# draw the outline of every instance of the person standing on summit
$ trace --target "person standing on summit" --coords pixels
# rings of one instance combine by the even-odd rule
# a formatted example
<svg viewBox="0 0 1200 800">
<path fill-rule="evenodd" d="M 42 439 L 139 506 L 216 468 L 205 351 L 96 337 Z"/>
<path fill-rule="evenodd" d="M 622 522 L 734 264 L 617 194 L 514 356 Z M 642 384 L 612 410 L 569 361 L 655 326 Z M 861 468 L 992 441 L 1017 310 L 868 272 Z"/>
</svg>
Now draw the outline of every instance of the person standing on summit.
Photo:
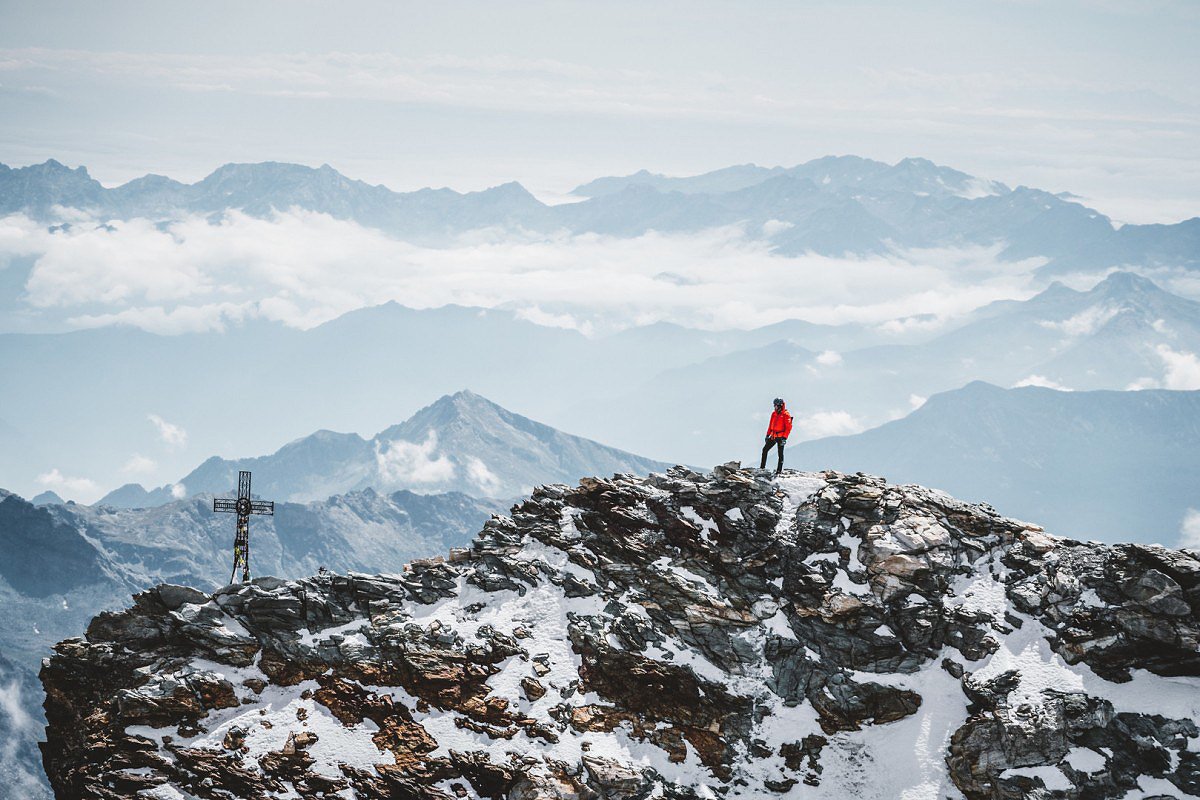
<svg viewBox="0 0 1200 800">
<path fill-rule="evenodd" d="M 782 472 L 784 459 L 784 446 L 792 428 L 793 417 L 787 410 L 784 400 L 776 397 L 773 402 L 774 410 L 771 416 L 761 457 L 760 469 L 765 469 L 769 452 L 773 445 L 778 450 L 778 463 L 775 473 L 776 477 Z"/>
</svg>

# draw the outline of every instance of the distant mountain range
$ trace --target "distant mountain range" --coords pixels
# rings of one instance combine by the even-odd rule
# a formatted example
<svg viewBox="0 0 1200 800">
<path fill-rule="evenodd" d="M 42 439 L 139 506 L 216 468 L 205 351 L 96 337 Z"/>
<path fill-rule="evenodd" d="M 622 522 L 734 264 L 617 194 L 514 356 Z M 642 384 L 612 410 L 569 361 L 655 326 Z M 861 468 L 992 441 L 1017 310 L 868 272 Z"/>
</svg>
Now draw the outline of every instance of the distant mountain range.
<svg viewBox="0 0 1200 800">
<path fill-rule="evenodd" d="M 300 434 L 318 430 L 382 431 L 439 395 L 465 386 L 544 424 L 662 462 L 710 465 L 748 456 L 762 436 L 771 397 L 784 396 L 798 419 L 794 441 L 862 430 L 905 415 L 923 398 L 982 380 L 1001 386 L 1032 383 L 1077 389 L 1200 388 L 1186 367 L 1200 350 L 1200 304 L 1177 296 L 1132 273 L 1115 273 L 1085 292 L 1055 284 L 1029 300 L 987 305 L 955 327 L 902 345 L 882 344 L 890 335 L 862 325 L 821 326 L 795 321 L 750 331 L 712 332 L 659 324 L 599 338 L 531 323 L 507 311 L 452 307 L 416 311 L 392 304 L 356 311 L 309 331 L 255 320 L 221 333 L 160 336 L 129 328 L 105 328 L 62 334 L 0 334 L 0 401 L 12 445 L 0 448 L 0 482 L 36 495 L 35 477 L 56 469 L 117 485 L 131 453 L 152 453 L 191 490 L 229 491 L 235 468 L 225 464 L 209 478 L 188 475 L 199 461 L 190 453 L 271 453 Z M 312 498 L 355 488 L 378 462 L 371 439 L 325 433 L 295 452 L 344 450 L 347 473 L 282 487 L 277 499 Z M 147 418 L 158 414 L 189 431 L 189 448 L 166 448 Z M 426 492 L 443 487 L 481 493 L 465 462 L 453 466 L 457 483 L 396 483 Z M 108 498 L 114 505 L 137 506 L 166 501 L 167 492 L 148 499 L 137 486 Z M 498 455 L 487 468 L 507 483 L 506 495 L 538 479 L 503 476 Z M 439 453 L 464 455 L 463 446 L 439 439 Z M 228 378 L 250 352 L 256 367 Z M 426 447 L 428 431 L 405 440 Z M 81 390 L 103 384 L 103 393 Z"/>
<path fill-rule="evenodd" d="M 901 248 L 1004 244 L 1003 259 L 1047 258 L 1046 274 L 1121 266 L 1200 267 L 1200 217 L 1172 225 L 1114 225 L 1107 217 L 1066 197 L 1027 187 L 1012 188 L 918 158 L 909 158 L 892 165 L 854 156 L 827 156 L 791 168 L 744 165 L 679 179 L 642 172 L 630 176 L 599 178 L 574 190 L 583 201 L 548 207 L 515 182 L 465 195 L 445 188 L 402 193 L 348 178 L 327 165 L 315 168 L 283 163 L 227 164 L 193 185 L 152 174 L 111 189 L 94 180 L 82 166 L 71 170 L 55 160 L 18 169 L 0 165 L 0 213 L 22 212 L 50 219 L 59 207 L 88 210 L 100 219 L 142 217 L 160 219 L 189 214 L 217 214 L 233 209 L 260 216 L 296 207 L 355 221 L 416 242 L 441 243 L 469 230 L 488 228 L 529 232 L 587 232 L 634 237 L 648 231 L 685 232 L 738 224 L 785 256 L 809 252 L 830 255 L 882 253 Z"/>
<path fill-rule="evenodd" d="M 179 482 L 187 494 L 226 494 L 236 485 L 239 469 L 254 472 L 253 489 L 261 497 L 305 502 L 369 487 L 381 492 L 412 488 L 424 492 L 461 491 L 478 497 L 511 498 L 527 494 L 537 485 L 559 482 L 574 483 L 583 476 L 621 472 L 644 474 L 671 466 L 573 436 L 511 412 L 474 393 L 465 390 L 440 399 L 402 423 L 390 427 L 368 440 L 354 434 L 323 430 L 285 445 L 270 456 L 233 460 L 211 457 Z M 162 505 L 174 499 L 171 485 L 150 491 L 131 483 L 103 497 L 97 506 L 140 507 Z"/>
<path fill-rule="evenodd" d="M 1006 387 L 1027 383 L 1075 389 L 1200 388 L 1200 375 L 1193 375 L 1187 367 L 1200 351 L 1200 304 L 1166 292 L 1145 278 L 1129 273 L 1114 273 L 1088 291 L 1077 291 L 1057 283 L 1027 301 L 1008 301 L 985 306 L 956 327 L 923 342 L 904 345 L 878 345 L 824 353 L 802 340 L 783 339 L 663 370 L 659 375 L 594 403 L 586 397 L 569 413 L 577 418 L 595 420 L 589 434 L 622 447 L 636 441 L 648 453 L 672 453 L 688 463 L 717 463 L 721 453 L 746 459 L 765 430 L 772 397 L 783 396 L 798 419 L 793 441 L 862 430 L 905 415 L 925 398 L 979 380 Z"/>
<path fill-rule="evenodd" d="M 863 471 L 888 477 L 888 481 L 915 483 L 942 489 L 961 498 L 990 504 L 1064 535 L 1086 540 L 1155 542 L 1175 547 L 1188 508 L 1200 508 L 1200 391 L 1102 391 L 1066 392 L 1036 387 L 1004 389 L 977 381 L 961 389 L 936 395 L 909 416 L 859 434 L 804 442 L 789 448 L 788 461 L 798 468 L 828 468 Z"/>
</svg>

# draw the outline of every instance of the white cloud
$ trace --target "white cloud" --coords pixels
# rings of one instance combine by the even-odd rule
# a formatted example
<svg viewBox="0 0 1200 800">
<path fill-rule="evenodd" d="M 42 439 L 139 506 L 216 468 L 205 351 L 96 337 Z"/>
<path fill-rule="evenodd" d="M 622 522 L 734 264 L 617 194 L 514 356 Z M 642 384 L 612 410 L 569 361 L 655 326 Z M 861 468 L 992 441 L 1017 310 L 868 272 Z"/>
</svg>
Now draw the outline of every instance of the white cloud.
<svg viewBox="0 0 1200 800">
<path fill-rule="evenodd" d="M 909 403 L 911 410 L 916 410 L 923 406 L 927 401 L 927 397 L 915 394 L 909 395 Z"/>
<path fill-rule="evenodd" d="M 1178 390 L 1195 390 L 1200 389 L 1200 358 L 1194 353 L 1183 351 L 1176 351 L 1166 345 L 1159 345 L 1155 350 L 1164 363 L 1164 373 L 1162 383 L 1163 388 Z"/>
<path fill-rule="evenodd" d="M 1161 378 L 1146 376 L 1137 379 L 1126 386 L 1126 390 L 1132 391 L 1148 389 L 1195 390 L 1200 389 L 1200 358 L 1194 353 L 1186 351 L 1177 351 L 1166 345 L 1159 344 L 1154 351 L 1163 364 L 1163 374 Z"/>
<path fill-rule="evenodd" d="M 1039 325 L 1045 328 L 1059 331 L 1072 338 L 1090 335 L 1096 331 L 1109 321 L 1119 312 L 1119 308 L 1102 306 L 1092 306 L 1067 319 L 1059 321 L 1039 321 Z"/>
<path fill-rule="evenodd" d="M 160 416 L 156 414 L 149 414 L 147 418 L 156 428 L 162 441 L 171 447 L 182 447 L 186 445 L 188 437 L 187 431 L 180 426 L 166 421 Z"/>
<path fill-rule="evenodd" d="M 256 310 L 253 303 L 207 303 L 197 306 L 179 306 L 169 310 L 160 306 L 126 308 L 116 312 L 97 314 L 85 314 L 67 318 L 67 324 L 74 328 L 83 329 L 115 325 L 125 325 L 156 333 L 169 335 L 226 330 L 227 323 L 240 321 Z"/>
<path fill-rule="evenodd" d="M 171 489 L 170 489 L 172 497 L 176 499 L 181 499 L 187 496 L 187 491 L 185 485 L 181 483 L 176 483 L 171 485 Z"/>
<path fill-rule="evenodd" d="M 501 481 L 487 466 L 484 462 L 476 457 L 472 456 L 467 459 L 467 478 L 480 489 L 485 496 L 491 496 L 500 489 Z"/>
<path fill-rule="evenodd" d="M 10 721 L 10 730 L 15 733 L 19 733 L 32 726 L 33 720 L 22 705 L 21 690 L 20 684 L 14 680 L 6 686 L 0 688 L 0 710 L 6 714 Z"/>
<path fill-rule="evenodd" d="M 592 326 L 588 321 L 581 321 L 571 314 L 564 313 L 560 314 L 554 314 L 548 313 L 534 305 L 533 307 L 520 309 L 515 313 L 516 317 L 541 326 L 578 330 L 586 334 L 591 332 Z"/>
<path fill-rule="evenodd" d="M 658 117 L 682 115 L 723 119 L 755 112 L 754 96 L 711 81 L 668 82 L 653 73 L 625 68 L 601 68 L 543 58 L 438 55 L 416 58 L 381 52 L 274 53 L 249 56 L 85 51 L 32 48 L 0 50 L 0 63 L 7 60 L 24 71 L 51 70 L 56 73 L 82 75 L 193 92 L 321 100 L 331 97 L 398 103 L 544 112 L 549 102 L 561 111 Z"/>
<path fill-rule="evenodd" d="M 26 286 L 31 304 L 37 307 L 80 304 L 89 302 L 118 303 L 141 297 L 151 302 L 179 300 L 213 289 L 203 263 L 189 258 L 169 232 L 159 230 L 152 220 L 134 219 L 127 221 L 111 221 L 107 226 L 78 224 L 69 230 L 48 234 L 51 245 L 39 258 Z M 137 247 L 127 246 L 136 241 Z"/>
<path fill-rule="evenodd" d="M 880 330 L 893 335 L 902 335 L 912 333 L 930 332 L 938 330 L 946 324 L 946 320 L 930 314 L 920 314 L 916 315 L 888 320 L 878 325 Z"/>
<path fill-rule="evenodd" d="M 130 458 L 122 468 L 122 472 L 130 474 L 145 474 L 152 473 L 157 467 L 157 462 L 151 458 L 135 453 Z"/>
<path fill-rule="evenodd" d="M 932 329 L 989 301 L 1030 297 L 1029 274 L 1041 260 L 1000 265 L 1000 246 L 926 250 L 860 258 L 780 257 L 737 225 L 677 236 L 652 232 L 631 239 L 585 234 L 467 236 L 441 247 L 422 247 L 326 214 L 292 210 L 264 220 L 229 211 L 215 224 L 198 216 L 159 226 L 135 220 L 107 229 L 78 225 L 57 234 L 17 214 L 0 220 L 10 233 L 0 237 L 0 253 L 31 253 L 37 257 L 25 288 L 28 303 L 45 314 L 63 314 L 74 328 L 123 323 L 162 333 L 216 330 L 245 319 L 264 318 L 307 329 L 354 309 L 393 300 L 416 309 L 452 304 L 510 309 L 533 321 L 598 333 L 660 321 L 711 329 L 756 327 L 794 318 L 826 323 L 858 322 L 903 331 Z"/>
<path fill-rule="evenodd" d="M 1181 524 L 1178 546 L 1182 548 L 1188 548 L 1200 550 L 1200 511 L 1192 508 L 1188 508 Z"/>
<path fill-rule="evenodd" d="M 772 219 L 762 223 L 761 230 L 764 236 L 771 237 L 793 227 L 793 223 L 780 220 Z"/>
<path fill-rule="evenodd" d="M 816 358 L 817 363 L 824 366 L 832 366 L 841 364 L 843 360 L 841 354 L 832 350 L 827 350 L 820 353 Z"/>
<path fill-rule="evenodd" d="M 38 475 L 36 479 L 38 484 L 59 494 L 67 499 L 75 499 L 81 502 L 91 502 L 100 497 L 100 491 L 98 485 L 90 479 L 81 477 L 70 477 L 65 475 L 57 468 L 53 468 L 49 471 Z"/>
<path fill-rule="evenodd" d="M 432 484 L 444 483 L 453 479 L 456 471 L 453 462 L 444 455 L 435 456 L 437 445 L 437 433 L 431 430 L 422 444 L 397 439 L 384 446 L 376 445 L 376 463 L 378 472 L 385 483 L 393 485 Z"/>
<path fill-rule="evenodd" d="M 794 421 L 794 429 L 800 433 L 802 440 L 813 439 L 829 436 L 849 435 L 861 432 L 865 427 L 861 421 L 846 411 L 821 411 L 806 417 L 797 417 Z"/>
<path fill-rule="evenodd" d="M 17 797 L 31 797 L 40 795 L 43 791 L 37 778 L 33 776 L 27 768 L 27 761 L 19 752 L 19 747 L 37 724 L 25 709 L 21 686 L 17 680 L 11 680 L 8 685 L 0 688 L 0 711 L 9 718 L 8 735 L 0 749 L 0 769 L 5 775 L 6 796 Z M 35 624 L 34 633 L 38 632 Z"/>
<path fill-rule="evenodd" d="M 1058 391 L 1072 391 L 1072 389 L 1051 379 L 1041 375 L 1036 374 L 1032 374 L 1014 384 L 1012 388 L 1031 387 L 1039 387 L 1051 389 Z"/>
</svg>

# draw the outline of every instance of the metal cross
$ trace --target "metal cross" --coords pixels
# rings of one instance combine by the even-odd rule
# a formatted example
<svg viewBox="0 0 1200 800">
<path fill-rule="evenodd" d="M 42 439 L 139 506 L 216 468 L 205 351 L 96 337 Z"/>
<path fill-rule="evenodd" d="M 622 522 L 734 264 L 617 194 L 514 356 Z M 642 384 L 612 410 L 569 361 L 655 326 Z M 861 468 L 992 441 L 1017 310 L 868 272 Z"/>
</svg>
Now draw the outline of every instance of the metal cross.
<svg viewBox="0 0 1200 800">
<path fill-rule="evenodd" d="M 270 501 L 257 501 L 251 499 L 251 471 L 239 471 L 238 494 L 237 499 L 214 498 L 213 505 L 214 512 L 237 513 L 233 568 L 230 580 L 233 584 L 240 564 L 243 570 L 242 582 L 250 581 L 249 552 L 249 518 L 250 514 L 273 515 L 274 503 Z"/>
</svg>

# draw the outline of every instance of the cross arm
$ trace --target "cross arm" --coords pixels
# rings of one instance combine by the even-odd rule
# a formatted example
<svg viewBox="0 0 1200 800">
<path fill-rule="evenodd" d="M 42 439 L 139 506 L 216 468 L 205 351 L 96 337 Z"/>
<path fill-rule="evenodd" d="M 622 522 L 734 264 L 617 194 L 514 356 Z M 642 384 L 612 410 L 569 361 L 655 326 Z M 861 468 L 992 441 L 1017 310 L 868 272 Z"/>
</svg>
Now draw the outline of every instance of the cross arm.
<svg viewBox="0 0 1200 800">
<path fill-rule="evenodd" d="M 271 515 L 274 511 L 274 501 L 251 501 L 251 513 L 256 514 Z"/>
<path fill-rule="evenodd" d="M 214 512 L 226 512 L 237 513 L 237 500 L 224 498 L 214 498 L 213 505 Z"/>
</svg>

